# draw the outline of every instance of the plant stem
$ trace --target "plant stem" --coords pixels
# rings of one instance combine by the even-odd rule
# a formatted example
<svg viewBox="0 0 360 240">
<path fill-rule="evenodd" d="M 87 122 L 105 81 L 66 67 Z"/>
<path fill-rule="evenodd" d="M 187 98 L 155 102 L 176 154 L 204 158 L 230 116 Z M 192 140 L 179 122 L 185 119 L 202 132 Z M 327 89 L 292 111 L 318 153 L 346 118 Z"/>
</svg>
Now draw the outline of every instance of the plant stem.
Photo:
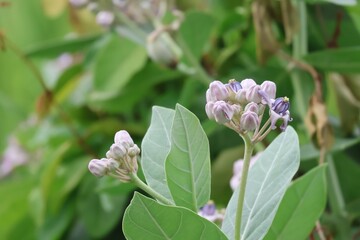
<svg viewBox="0 0 360 240">
<path fill-rule="evenodd" d="M 164 204 L 169 205 L 174 205 L 171 201 L 166 198 L 155 191 L 141 180 L 137 175 L 136 173 L 131 173 L 130 176 L 134 184 L 141 189 L 147 193 L 151 196 Z"/>
<path fill-rule="evenodd" d="M 244 160 L 241 178 L 240 182 L 240 186 L 237 204 L 236 216 L 235 221 L 235 240 L 240 240 L 241 226 L 241 221 L 243 209 L 244 200 L 245 196 L 246 185 L 249 167 L 250 165 L 250 161 L 254 147 L 253 142 L 252 144 L 251 140 L 248 135 L 241 135 L 244 141 L 245 145 L 245 149 Z"/>
<path fill-rule="evenodd" d="M 205 71 L 199 62 L 190 50 L 186 44 L 181 36 L 176 40 L 178 40 L 178 44 L 182 50 L 182 51 L 184 55 L 189 61 L 191 63 L 192 67 L 194 67 L 196 72 L 198 76 L 200 81 L 207 86 L 211 81 L 211 79 Z"/>
</svg>

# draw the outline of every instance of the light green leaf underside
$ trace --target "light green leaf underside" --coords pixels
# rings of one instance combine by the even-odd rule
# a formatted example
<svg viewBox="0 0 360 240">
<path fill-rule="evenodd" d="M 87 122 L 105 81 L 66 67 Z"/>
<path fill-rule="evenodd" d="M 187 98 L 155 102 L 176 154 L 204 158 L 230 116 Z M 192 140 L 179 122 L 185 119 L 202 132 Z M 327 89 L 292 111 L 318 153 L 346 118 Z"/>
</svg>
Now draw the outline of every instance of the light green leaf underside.
<svg viewBox="0 0 360 240">
<path fill-rule="evenodd" d="M 275 218 L 270 229 L 265 238 L 267 240 L 284 240 L 289 238 L 290 235 L 292 240 L 302 240 L 307 238 L 314 227 L 316 222 L 319 218 L 325 207 L 327 194 L 326 193 L 326 178 L 325 174 L 326 166 L 322 165 L 315 168 L 302 177 L 298 179 L 288 188 L 276 214 Z"/>
<path fill-rule="evenodd" d="M 241 234 L 241 239 L 252 240 L 262 239 L 269 229 L 274 218 L 279 205 L 292 178 L 299 166 L 300 157 L 299 154 L 299 146 L 297 134 L 290 125 L 286 130 L 275 139 L 262 154 L 255 164 L 251 168 L 249 172 L 245 195 L 244 205 L 242 217 Z M 235 220 L 237 202 L 239 187 L 233 194 L 227 207 L 222 229 L 230 240 L 234 238 Z"/>
<path fill-rule="evenodd" d="M 186 239 L 209 240 L 226 240 L 226 237 L 216 225 L 203 218 L 191 211 L 182 207 L 166 206 L 159 203 L 136 192 L 131 203 L 125 212 L 123 224 L 123 230 L 125 235 L 128 240 L 136 240 L 140 239 L 153 240 L 160 240 L 164 239 L 169 240 L 182 240 Z"/>
<path fill-rule="evenodd" d="M 186 207 L 194 211 L 196 211 L 202 206 L 207 203 L 210 197 L 210 176 L 211 178 L 210 168 L 209 145 L 207 137 L 199 121 L 195 115 L 185 108 L 180 105 L 177 105 L 173 124 L 171 132 L 172 143 L 171 150 L 165 164 L 166 175 L 169 188 L 176 205 Z"/>
<path fill-rule="evenodd" d="M 143 139 L 142 144 L 142 157 L 141 159 L 142 167 L 146 180 L 147 184 L 156 191 L 171 201 L 172 199 L 170 192 L 167 185 L 165 170 L 165 161 L 170 150 L 171 146 L 171 128 L 175 113 L 175 110 L 155 106 L 152 110 L 152 114 L 151 123 L 149 128 Z"/>
</svg>

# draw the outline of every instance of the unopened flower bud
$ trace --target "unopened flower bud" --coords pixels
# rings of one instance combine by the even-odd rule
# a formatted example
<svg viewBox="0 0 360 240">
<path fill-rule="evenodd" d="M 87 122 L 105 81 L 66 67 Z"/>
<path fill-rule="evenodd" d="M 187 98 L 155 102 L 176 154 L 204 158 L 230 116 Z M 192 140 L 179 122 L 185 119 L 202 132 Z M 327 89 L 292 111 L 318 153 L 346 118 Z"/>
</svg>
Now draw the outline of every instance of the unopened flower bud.
<svg viewBox="0 0 360 240">
<path fill-rule="evenodd" d="M 208 102 L 207 102 L 205 106 L 205 110 L 207 115 L 210 120 L 216 119 L 215 118 L 215 117 L 213 113 L 213 110 L 215 102 L 210 102 L 212 101 Z"/>
<path fill-rule="evenodd" d="M 259 112 L 259 105 L 254 102 L 252 102 L 248 103 L 245 107 L 245 111 L 244 109 L 245 112 L 250 111 L 255 112 L 257 115 Z"/>
<path fill-rule="evenodd" d="M 250 102 L 260 103 L 262 99 L 262 97 L 259 93 L 259 90 L 261 90 L 259 85 L 253 85 L 253 86 L 248 89 L 247 88 L 246 97 L 247 101 Z"/>
<path fill-rule="evenodd" d="M 261 85 L 260 87 L 263 92 L 265 92 L 270 99 L 274 99 L 276 95 L 276 84 L 274 82 L 270 81 L 264 81 Z M 263 99 L 262 102 L 264 104 L 268 103 Z"/>
<path fill-rule="evenodd" d="M 283 115 L 288 109 L 289 111 L 290 105 L 289 98 L 285 97 L 278 97 L 280 98 L 276 98 L 274 102 L 272 104 L 272 110 L 277 113 Z"/>
<path fill-rule="evenodd" d="M 127 154 L 127 150 L 124 146 L 119 143 L 115 143 L 114 145 L 113 143 L 106 155 L 108 157 L 106 158 L 111 158 L 117 160 L 121 159 Z"/>
<path fill-rule="evenodd" d="M 155 31 L 155 32 L 151 33 L 147 38 L 146 48 L 147 50 L 148 56 L 154 61 L 165 66 L 172 67 L 170 68 L 176 67 L 180 57 L 180 52 L 175 51 L 174 49 L 175 45 L 173 46 L 168 42 L 173 40 L 169 37 L 164 34 L 169 34 L 165 32 L 159 33 Z"/>
<path fill-rule="evenodd" d="M 214 104 L 212 112 L 217 123 L 223 124 L 229 122 L 232 118 L 234 114 L 234 110 L 231 105 L 223 101 L 218 101 L 214 103 Z"/>
<path fill-rule="evenodd" d="M 121 144 L 126 146 L 130 147 L 134 145 L 134 144 L 133 140 L 128 132 L 124 130 L 120 130 L 115 134 L 114 141 L 117 144 Z"/>
<path fill-rule="evenodd" d="M 207 93 L 207 100 L 210 101 L 218 101 L 225 100 L 227 99 L 229 95 L 227 87 L 222 82 L 218 81 L 214 81 L 210 83 L 208 92 Z"/>
<path fill-rule="evenodd" d="M 135 144 L 133 145 L 135 146 L 130 147 L 128 150 L 128 154 L 130 157 L 134 157 L 140 154 L 140 150 L 138 146 Z"/>
<path fill-rule="evenodd" d="M 106 158 L 101 158 L 103 159 L 94 159 L 89 162 L 88 167 L 89 170 L 94 176 L 99 177 L 103 177 L 108 171 L 108 162 Z"/>
<path fill-rule="evenodd" d="M 109 27 L 113 23 L 114 19 L 115 18 L 113 13 L 109 11 L 101 11 L 97 13 L 96 18 L 96 22 L 100 25 L 104 27 Z"/>
<path fill-rule="evenodd" d="M 88 2 L 88 0 L 69 0 L 69 3 L 73 6 L 77 8 L 80 8 L 85 6 Z"/>
<path fill-rule="evenodd" d="M 242 130 L 249 131 L 255 130 L 259 125 L 260 123 L 258 115 L 255 112 L 251 111 L 245 111 L 241 117 L 240 122 L 240 127 Z"/>
<path fill-rule="evenodd" d="M 115 160 L 111 158 L 109 159 L 107 159 L 108 165 L 108 167 L 109 171 L 113 171 L 117 168 L 118 168 L 120 164 Z"/>
<path fill-rule="evenodd" d="M 257 85 L 255 81 L 252 79 L 245 79 L 241 81 L 241 85 L 243 89 L 248 89 L 253 86 L 256 85 Z"/>
</svg>

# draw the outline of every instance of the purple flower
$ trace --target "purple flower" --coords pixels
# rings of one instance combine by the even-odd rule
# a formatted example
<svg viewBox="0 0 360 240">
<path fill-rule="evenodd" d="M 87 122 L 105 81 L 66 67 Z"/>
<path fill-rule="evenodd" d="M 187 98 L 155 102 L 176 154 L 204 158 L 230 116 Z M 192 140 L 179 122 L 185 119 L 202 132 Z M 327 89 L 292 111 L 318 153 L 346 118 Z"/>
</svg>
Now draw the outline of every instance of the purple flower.
<svg viewBox="0 0 360 240">
<path fill-rule="evenodd" d="M 289 98 L 285 97 L 280 97 L 275 99 L 271 99 L 268 94 L 264 91 L 260 89 L 259 93 L 263 98 L 263 99 L 268 105 L 270 109 L 270 113 L 271 127 L 272 129 L 276 129 L 276 124 L 279 119 L 283 121 L 282 126 L 281 124 L 280 128 L 283 132 L 286 128 L 288 124 L 288 122 L 292 121 L 292 118 L 290 116 L 290 110 L 289 112 L 290 105 Z"/>
</svg>

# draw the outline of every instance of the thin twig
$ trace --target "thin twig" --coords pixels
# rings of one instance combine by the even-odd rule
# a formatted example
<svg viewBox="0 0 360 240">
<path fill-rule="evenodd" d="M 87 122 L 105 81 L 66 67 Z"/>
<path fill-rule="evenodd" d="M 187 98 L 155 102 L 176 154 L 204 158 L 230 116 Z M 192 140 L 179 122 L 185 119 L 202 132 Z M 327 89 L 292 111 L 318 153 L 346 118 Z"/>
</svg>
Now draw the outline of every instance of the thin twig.
<svg viewBox="0 0 360 240">
<path fill-rule="evenodd" d="M 316 230 L 318 235 L 320 239 L 321 240 L 326 240 L 326 237 L 323 231 L 320 221 L 318 221 L 320 220 L 316 221 Z"/>
</svg>

